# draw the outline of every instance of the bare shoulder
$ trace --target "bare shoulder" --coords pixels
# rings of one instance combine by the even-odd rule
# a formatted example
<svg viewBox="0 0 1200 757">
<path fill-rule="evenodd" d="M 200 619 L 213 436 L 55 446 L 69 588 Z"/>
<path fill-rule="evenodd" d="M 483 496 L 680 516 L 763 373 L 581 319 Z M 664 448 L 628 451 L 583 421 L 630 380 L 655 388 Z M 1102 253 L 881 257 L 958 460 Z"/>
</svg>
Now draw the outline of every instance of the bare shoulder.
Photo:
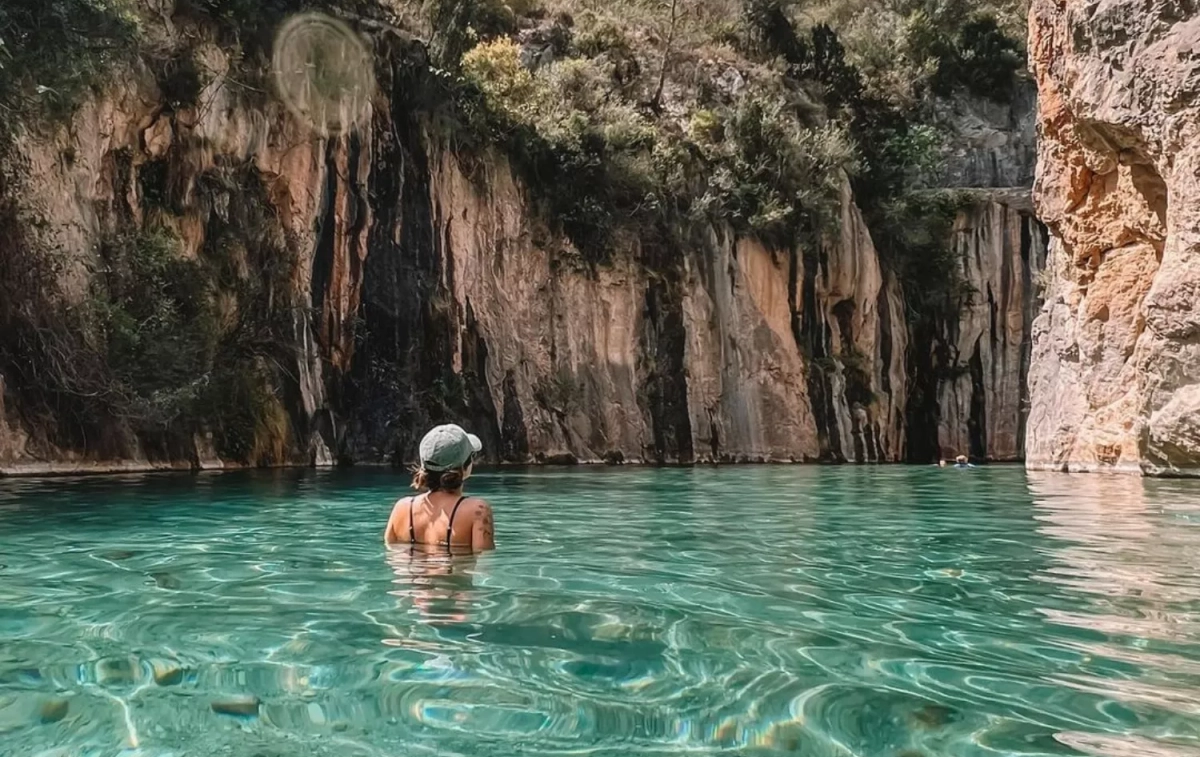
<svg viewBox="0 0 1200 757">
<path fill-rule="evenodd" d="M 393 517 L 399 514 L 409 506 L 413 498 L 410 496 L 406 496 L 399 499 L 394 503 L 392 511 Z"/>
<path fill-rule="evenodd" d="M 470 498 L 464 503 L 469 510 L 470 522 L 474 525 L 490 528 L 493 521 L 493 513 L 491 505 L 485 500 L 480 498 Z"/>
<path fill-rule="evenodd" d="M 408 518 L 413 500 L 412 496 L 405 496 L 396 501 L 389 516 L 389 526 L 397 525 Z"/>
<path fill-rule="evenodd" d="M 481 499 L 477 499 L 472 502 L 472 537 L 473 547 L 477 550 L 487 550 L 495 547 L 494 535 L 495 529 L 492 508 L 490 504 Z"/>
<path fill-rule="evenodd" d="M 397 501 L 394 505 L 385 527 L 384 538 L 386 542 L 391 543 L 399 538 L 398 535 L 401 529 L 401 524 L 408 515 L 409 512 L 408 505 L 411 501 L 411 497 L 404 497 Z"/>
</svg>

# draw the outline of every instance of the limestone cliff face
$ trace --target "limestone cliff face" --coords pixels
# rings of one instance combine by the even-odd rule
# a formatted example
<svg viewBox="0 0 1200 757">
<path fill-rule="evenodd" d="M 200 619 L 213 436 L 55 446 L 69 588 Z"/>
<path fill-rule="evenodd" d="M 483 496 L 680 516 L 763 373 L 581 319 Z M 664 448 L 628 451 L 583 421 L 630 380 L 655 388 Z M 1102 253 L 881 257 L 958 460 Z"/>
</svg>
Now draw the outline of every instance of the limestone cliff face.
<svg viewBox="0 0 1200 757">
<path fill-rule="evenodd" d="M 960 188 L 963 201 L 950 233 L 954 264 L 967 294 L 957 315 L 940 322 L 934 334 L 918 334 L 909 372 L 914 398 L 909 409 L 909 459 L 916 461 L 966 454 L 978 459 L 1009 461 L 1024 459 L 1025 426 L 1029 408 L 1026 379 L 1030 362 L 1033 319 L 1041 304 L 1041 273 L 1045 266 L 1047 234 L 1034 214 L 1029 189 L 1033 181 L 1036 153 L 1035 139 L 1036 91 L 1031 82 L 1022 82 L 1007 105 L 965 96 L 942 104 L 942 116 L 952 132 L 943 180 L 947 186 Z"/>
<path fill-rule="evenodd" d="M 424 62 L 419 47 L 397 43 L 381 70 L 370 123 L 350 134 L 324 139 L 306 129 L 278 104 L 238 85 L 228 52 L 203 41 L 192 49 L 211 76 L 193 106 L 172 104 L 148 69 L 134 66 L 56 131 L 27 134 L 3 163 L 6 256 L 55 254 L 60 292 L 53 308 L 80 308 L 103 265 L 102 240 L 154 224 L 170 228 L 188 259 L 226 261 L 218 300 L 226 333 L 254 344 L 253 373 L 266 395 L 238 445 L 217 419 L 203 418 L 184 430 L 140 427 L 125 418 L 78 421 L 72 395 L 45 402 L 27 375 L 0 375 L 0 472 L 408 461 L 428 425 L 454 419 L 482 436 L 490 459 L 512 462 L 897 461 L 913 458 L 912 436 L 930 437 L 942 451 L 1002 459 L 1020 457 L 1034 277 L 1042 262 L 1041 233 L 1020 192 L 1000 191 L 1024 171 L 1020 117 L 967 104 L 957 184 L 987 188 L 959 215 L 953 235 L 964 278 L 976 296 L 932 343 L 914 344 L 907 328 L 904 291 L 882 260 L 847 183 L 839 235 L 813 250 L 773 249 L 718 225 L 687 228 L 683 248 L 628 236 L 602 262 L 588 261 L 543 222 L 513 171 L 498 152 L 461 156 L 432 129 L 414 94 Z M 914 430 L 908 362 L 914 349 L 938 353 L 930 389 L 941 410 Z"/>
<path fill-rule="evenodd" d="M 1045 266 L 1045 244 L 1043 227 L 1032 215 L 1026 192 L 988 192 L 980 201 L 958 215 L 954 231 L 954 244 L 973 295 L 946 333 L 947 353 L 954 368 L 939 384 L 938 399 L 941 416 L 937 429 L 939 446 L 947 453 L 959 450 L 978 458 L 1009 461 L 1023 459 L 1028 399 L 1025 379 L 1028 373 L 1033 319 L 1040 302 L 1035 280 Z"/>
<path fill-rule="evenodd" d="M 884 273 L 848 191 L 843 197 L 845 235 L 825 251 L 820 271 L 804 272 L 798 253 L 770 249 L 722 228 L 701 228 L 690 249 L 673 251 L 668 262 L 633 238 L 603 265 L 588 265 L 565 241 L 552 238 L 529 213 L 522 192 L 502 158 L 492 156 L 482 176 L 468 176 L 452 152 L 434 149 L 438 159 L 429 176 L 432 207 L 455 337 L 450 354 L 454 374 L 476 376 L 479 413 L 473 419 L 505 460 L 714 461 L 896 460 L 902 453 L 904 329 L 899 290 Z M 821 370 L 813 367 L 803 330 L 805 279 L 809 278 L 821 353 L 830 356 Z M 847 381 L 842 356 L 853 353 L 857 377 Z M 814 383 L 825 388 L 823 407 L 815 407 L 810 392 Z"/>
<path fill-rule="evenodd" d="M 1200 297 L 1200 208 L 1197 169 L 1200 164 L 1200 19 L 1192 5 L 1165 0 L 1149 3 L 1035 0 L 1030 21 L 1031 54 L 1040 92 L 1040 149 L 1036 198 L 1038 211 L 1052 232 L 1049 293 L 1035 325 L 1027 463 L 1034 468 L 1119 471 L 1152 474 L 1194 474 L 1200 461 Z"/>
</svg>

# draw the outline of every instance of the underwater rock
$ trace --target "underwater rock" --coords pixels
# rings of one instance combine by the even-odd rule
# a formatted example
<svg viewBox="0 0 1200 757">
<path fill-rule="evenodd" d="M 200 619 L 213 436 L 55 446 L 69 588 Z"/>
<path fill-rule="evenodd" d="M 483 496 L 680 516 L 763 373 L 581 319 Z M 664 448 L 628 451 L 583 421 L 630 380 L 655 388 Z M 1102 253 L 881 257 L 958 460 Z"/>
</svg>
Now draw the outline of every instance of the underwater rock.
<svg viewBox="0 0 1200 757">
<path fill-rule="evenodd" d="M 38 707 L 38 717 L 40 722 L 44 724 L 56 723 L 64 719 L 69 711 L 69 701 L 61 698 L 53 698 L 45 701 Z"/>
<path fill-rule="evenodd" d="M 154 579 L 156 587 L 171 590 L 177 590 L 182 588 L 182 584 L 178 578 L 171 574 L 166 572 L 157 572 L 149 575 Z"/>
<path fill-rule="evenodd" d="M 177 685 L 182 682 L 184 675 L 184 669 L 176 664 L 168 662 L 152 662 L 153 677 L 156 684 L 160 686 L 168 686 Z"/>
<path fill-rule="evenodd" d="M 215 713 L 236 716 L 257 716 L 261 702 L 258 697 L 251 695 L 235 695 L 212 701 L 211 708 Z"/>
<path fill-rule="evenodd" d="M 96 682 L 103 686 L 125 686 L 137 683 L 140 671 L 140 666 L 137 660 L 130 658 L 109 658 L 98 661 L 96 665 Z"/>
<path fill-rule="evenodd" d="M 917 727 L 924 729 L 940 728 L 954 721 L 957 716 L 957 711 L 950 707 L 936 704 L 929 704 L 911 713 L 911 717 Z"/>
</svg>

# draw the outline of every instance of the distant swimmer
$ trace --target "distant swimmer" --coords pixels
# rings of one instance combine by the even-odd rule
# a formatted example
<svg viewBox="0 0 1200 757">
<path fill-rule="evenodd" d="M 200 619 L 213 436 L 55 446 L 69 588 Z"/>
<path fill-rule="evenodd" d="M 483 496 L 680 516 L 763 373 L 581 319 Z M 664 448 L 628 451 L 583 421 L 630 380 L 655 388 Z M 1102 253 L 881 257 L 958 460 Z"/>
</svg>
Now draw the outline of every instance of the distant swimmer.
<svg viewBox="0 0 1200 757">
<path fill-rule="evenodd" d="M 970 463 L 967 457 L 963 455 L 960 455 L 955 458 L 954 468 L 975 468 L 976 466 Z M 946 459 L 943 458 L 938 461 L 937 466 L 942 468 L 951 467 Z"/>
<path fill-rule="evenodd" d="M 429 547 L 444 547 L 448 550 L 477 552 L 494 548 L 494 528 L 492 508 L 485 500 L 467 497 L 462 491 L 465 482 L 472 474 L 474 457 L 483 449 L 479 438 L 456 425 L 450 424 L 433 428 L 420 443 L 420 466 L 414 473 L 412 487 L 425 493 L 399 500 L 395 505 L 385 529 L 384 537 L 386 545 L 409 545 Z"/>
</svg>

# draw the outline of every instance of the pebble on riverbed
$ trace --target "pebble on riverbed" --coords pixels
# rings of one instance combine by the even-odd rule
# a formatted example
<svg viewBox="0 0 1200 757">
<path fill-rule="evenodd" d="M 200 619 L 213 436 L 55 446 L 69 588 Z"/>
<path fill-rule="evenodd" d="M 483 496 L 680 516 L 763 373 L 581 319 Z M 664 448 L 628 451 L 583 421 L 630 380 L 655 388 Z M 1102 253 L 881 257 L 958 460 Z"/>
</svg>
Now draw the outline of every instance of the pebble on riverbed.
<svg viewBox="0 0 1200 757">
<path fill-rule="evenodd" d="M 166 572 L 156 572 L 149 575 L 154 580 L 156 587 L 170 590 L 178 590 L 182 588 L 182 582 L 175 576 Z"/>
<path fill-rule="evenodd" d="M 184 675 L 184 670 L 179 666 L 172 663 L 162 662 L 155 662 L 151 664 L 155 683 L 160 686 L 169 686 L 176 685 L 182 682 Z"/>
<path fill-rule="evenodd" d="M 137 659 L 129 658 L 107 658 L 97 661 L 95 670 L 96 682 L 103 686 L 129 686 L 137 683 L 141 669 L 140 663 Z"/>
<path fill-rule="evenodd" d="M 914 724 L 921 729 L 931 729 L 943 727 L 957 719 L 957 711 L 950 707 L 935 704 L 931 704 L 920 708 L 911 714 Z"/>
<path fill-rule="evenodd" d="M 68 713 L 69 709 L 69 702 L 65 699 L 56 698 L 43 701 L 38 710 L 39 721 L 44 724 L 56 723 L 64 719 Z"/>
<path fill-rule="evenodd" d="M 211 705 L 212 710 L 219 714 L 238 716 L 257 716 L 259 709 L 260 701 L 257 697 L 250 695 L 227 697 L 213 701 Z"/>
</svg>

